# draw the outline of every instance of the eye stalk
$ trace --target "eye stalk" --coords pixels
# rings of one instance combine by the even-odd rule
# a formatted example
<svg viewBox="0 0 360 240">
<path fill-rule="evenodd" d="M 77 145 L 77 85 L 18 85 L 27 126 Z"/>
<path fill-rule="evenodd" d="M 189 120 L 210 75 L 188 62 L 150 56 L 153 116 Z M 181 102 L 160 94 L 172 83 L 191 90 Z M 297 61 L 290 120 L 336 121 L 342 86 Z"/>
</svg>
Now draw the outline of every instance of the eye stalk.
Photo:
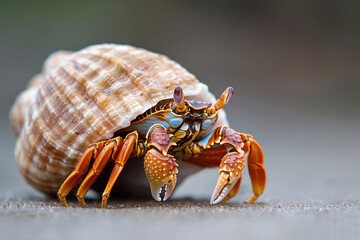
<svg viewBox="0 0 360 240">
<path fill-rule="evenodd" d="M 176 105 L 177 109 L 178 112 L 182 112 L 186 111 L 185 100 L 185 99 L 182 88 L 179 86 L 175 88 L 173 98 Z"/>
<path fill-rule="evenodd" d="M 234 94 L 234 90 L 232 87 L 228 87 L 222 94 L 221 96 L 214 105 L 208 108 L 208 113 L 213 114 L 214 114 L 219 110 L 224 107 L 224 106 L 230 102 Z"/>
</svg>

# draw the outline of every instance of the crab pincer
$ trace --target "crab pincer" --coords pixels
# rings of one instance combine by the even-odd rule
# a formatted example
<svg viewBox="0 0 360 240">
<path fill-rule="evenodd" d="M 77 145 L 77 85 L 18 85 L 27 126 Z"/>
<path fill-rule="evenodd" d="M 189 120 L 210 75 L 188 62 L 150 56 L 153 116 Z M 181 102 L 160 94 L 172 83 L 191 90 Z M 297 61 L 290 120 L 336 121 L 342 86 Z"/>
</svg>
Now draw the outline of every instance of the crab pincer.
<svg viewBox="0 0 360 240">
<path fill-rule="evenodd" d="M 220 145 L 225 145 L 228 152 L 221 160 L 218 180 L 210 201 L 211 204 L 215 204 L 221 202 L 225 202 L 236 195 L 240 187 L 243 172 L 246 160 L 246 154 L 248 154 L 248 168 L 253 190 L 253 196 L 249 198 L 246 202 L 251 203 L 255 201 L 264 191 L 266 183 L 266 172 L 262 162 L 264 162 L 263 153 L 259 143 L 253 139 L 251 135 L 237 132 L 225 126 L 226 127 L 220 127 L 219 130 L 214 132 L 214 138 L 216 142 L 221 140 Z"/>
<path fill-rule="evenodd" d="M 159 152 L 155 149 L 150 149 L 147 153 L 144 159 L 144 166 L 146 175 L 149 181 L 150 186 L 152 195 L 155 200 L 160 201 L 166 201 L 171 195 L 176 185 L 177 178 L 176 175 L 178 173 L 177 164 L 173 156 L 168 154 L 166 156 Z"/>
<path fill-rule="evenodd" d="M 216 204 L 224 200 L 225 201 L 237 193 L 238 189 L 239 189 L 242 175 L 245 164 L 245 155 L 243 151 L 241 153 L 235 152 L 230 152 L 225 155 L 222 160 L 220 166 L 219 175 L 218 180 L 210 201 L 211 204 Z M 235 194 L 232 194 L 232 191 L 236 191 Z"/>
<path fill-rule="evenodd" d="M 175 162 L 175 157 L 167 153 L 170 147 L 177 145 L 170 140 L 170 134 L 167 134 L 165 129 L 159 124 L 155 124 L 149 131 L 147 136 L 148 140 L 148 146 L 150 149 L 146 154 L 144 158 L 144 165 L 145 173 L 148 179 L 150 186 L 152 195 L 155 200 L 160 201 L 166 201 L 171 195 L 176 185 L 176 181 L 177 179 L 176 175 L 178 172 L 177 166 L 179 165 Z"/>
</svg>

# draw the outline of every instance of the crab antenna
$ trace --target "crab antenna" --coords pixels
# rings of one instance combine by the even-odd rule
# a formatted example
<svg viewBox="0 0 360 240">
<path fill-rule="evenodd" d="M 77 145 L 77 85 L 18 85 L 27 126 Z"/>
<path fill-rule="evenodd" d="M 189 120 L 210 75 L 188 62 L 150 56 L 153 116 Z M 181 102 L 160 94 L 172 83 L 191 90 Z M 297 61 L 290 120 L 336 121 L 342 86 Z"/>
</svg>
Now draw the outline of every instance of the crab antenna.
<svg viewBox="0 0 360 240">
<path fill-rule="evenodd" d="M 218 99 L 216 103 L 208 109 L 208 113 L 214 114 L 215 113 L 222 108 L 231 101 L 232 98 L 234 93 L 234 89 L 232 87 L 228 87 L 222 94 L 220 98 L 221 99 Z"/>
<path fill-rule="evenodd" d="M 173 98 L 177 107 L 177 111 L 180 112 L 184 112 L 186 109 L 185 104 L 185 100 L 182 88 L 179 86 L 175 88 Z"/>
</svg>

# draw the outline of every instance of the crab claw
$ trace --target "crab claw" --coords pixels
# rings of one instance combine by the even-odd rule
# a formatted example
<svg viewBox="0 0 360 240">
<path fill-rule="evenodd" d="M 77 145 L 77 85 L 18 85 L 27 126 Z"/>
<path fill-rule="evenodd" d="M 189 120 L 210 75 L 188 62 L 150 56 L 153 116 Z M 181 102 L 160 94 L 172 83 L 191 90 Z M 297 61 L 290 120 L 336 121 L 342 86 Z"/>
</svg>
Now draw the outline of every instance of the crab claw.
<svg viewBox="0 0 360 240">
<path fill-rule="evenodd" d="M 154 199 L 158 201 L 164 201 L 168 199 L 172 193 L 176 185 L 176 181 L 177 179 L 176 175 L 178 172 L 177 166 L 179 165 L 175 162 L 175 158 L 172 155 L 168 154 L 166 156 L 161 153 L 156 149 L 152 148 L 154 149 L 149 150 L 145 156 L 144 161 L 144 167 L 146 175 L 150 184 L 151 192 Z"/>
<path fill-rule="evenodd" d="M 245 165 L 245 155 L 242 150 L 241 153 L 237 152 L 230 152 L 225 155 L 222 160 L 220 166 L 219 175 L 218 180 L 210 201 L 210 204 L 216 204 L 220 202 L 227 196 L 238 181 L 242 177 L 242 173 Z"/>
</svg>

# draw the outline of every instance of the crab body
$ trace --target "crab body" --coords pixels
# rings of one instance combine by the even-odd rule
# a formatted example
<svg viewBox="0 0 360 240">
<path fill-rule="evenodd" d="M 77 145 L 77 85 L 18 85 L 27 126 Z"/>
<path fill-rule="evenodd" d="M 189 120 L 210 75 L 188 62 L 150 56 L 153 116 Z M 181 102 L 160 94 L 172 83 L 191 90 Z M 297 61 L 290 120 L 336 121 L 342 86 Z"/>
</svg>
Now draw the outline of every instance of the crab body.
<svg viewBox="0 0 360 240">
<path fill-rule="evenodd" d="M 137 131 L 140 137 L 145 137 L 151 127 L 155 124 L 159 124 L 165 128 L 167 133 L 171 134 L 171 141 L 178 144 L 171 149 L 170 153 L 177 153 L 185 148 L 194 141 L 199 141 L 206 138 L 214 129 L 215 124 L 218 117 L 217 114 L 203 116 L 203 115 L 195 117 L 191 116 L 186 116 L 173 112 L 171 108 L 171 100 L 161 102 L 143 114 L 139 115 L 136 119 L 132 121 L 130 126 L 121 130 L 117 133 L 123 136 L 127 133 L 134 131 Z M 193 104 L 199 104 L 195 101 L 189 101 Z"/>
<path fill-rule="evenodd" d="M 85 206 L 84 197 L 90 188 L 99 189 L 98 178 L 105 179 L 106 186 L 103 193 L 102 206 L 105 207 L 110 194 L 142 192 L 137 186 L 143 185 L 144 174 L 139 173 L 139 163 L 142 163 L 154 199 L 160 201 L 168 199 L 173 191 L 177 182 L 185 176 L 205 167 L 215 167 L 220 165 L 219 178 L 211 200 L 212 204 L 227 200 L 235 195 L 239 189 L 246 156 L 248 154 L 248 167 L 253 186 L 254 195 L 247 201 L 253 202 L 261 195 L 265 188 L 266 174 L 263 165 L 263 155 L 260 146 L 250 135 L 236 132 L 228 127 L 225 113 L 222 109 L 231 99 L 234 90 L 229 86 L 217 101 L 208 90 L 207 86 L 199 81 L 178 64 L 164 56 L 141 49 L 123 45 L 104 44 L 91 46 L 75 53 L 67 52 L 59 52 L 51 55 L 45 63 L 43 73 L 35 77 L 31 82 L 28 89 L 18 97 L 11 111 L 10 117 L 14 132 L 17 136 L 16 159 L 20 170 L 27 182 L 39 190 L 50 195 L 57 193 L 63 205 L 67 206 L 66 197 L 78 182 L 82 181 L 77 193 L 78 201 Z M 117 187 L 116 182 L 126 164 L 126 179 L 120 177 L 121 185 L 134 186 L 129 188 Z"/>
</svg>

